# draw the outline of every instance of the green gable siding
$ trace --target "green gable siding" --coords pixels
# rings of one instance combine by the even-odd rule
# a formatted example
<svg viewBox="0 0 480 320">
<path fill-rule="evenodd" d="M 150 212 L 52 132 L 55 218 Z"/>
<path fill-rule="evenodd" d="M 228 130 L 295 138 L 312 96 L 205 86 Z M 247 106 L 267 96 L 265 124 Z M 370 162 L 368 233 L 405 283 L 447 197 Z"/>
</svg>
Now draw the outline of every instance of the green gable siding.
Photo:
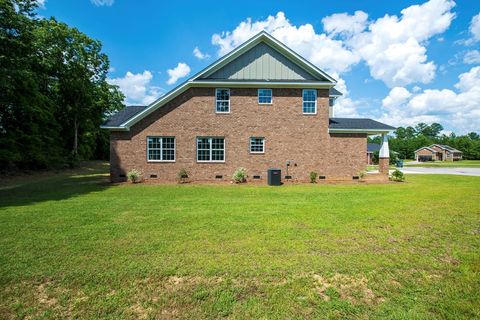
<svg viewBox="0 0 480 320">
<path fill-rule="evenodd" d="M 318 79 L 305 70 L 265 43 L 262 42 L 229 63 L 220 69 L 210 74 L 205 75 L 202 79 L 222 80 L 226 79 L 231 80 L 265 80 L 288 81 L 324 81 L 327 79 Z"/>
</svg>

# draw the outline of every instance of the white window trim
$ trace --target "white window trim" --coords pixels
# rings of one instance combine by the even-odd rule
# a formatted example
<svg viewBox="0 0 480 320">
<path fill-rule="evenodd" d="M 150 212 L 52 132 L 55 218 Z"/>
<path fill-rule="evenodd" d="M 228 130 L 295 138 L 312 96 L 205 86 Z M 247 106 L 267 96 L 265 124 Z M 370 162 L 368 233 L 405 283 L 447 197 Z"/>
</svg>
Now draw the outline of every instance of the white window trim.
<svg viewBox="0 0 480 320">
<path fill-rule="evenodd" d="M 265 154 L 265 137 L 260 137 L 256 136 L 254 137 L 250 137 L 249 140 L 249 152 L 252 154 Z M 252 151 L 252 139 L 262 139 L 263 151 Z"/>
<path fill-rule="evenodd" d="M 317 101 L 318 97 L 317 93 L 317 89 L 303 89 L 302 92 L 302 113 L 305 115 L 316 115 L 317 113 Z M 314 91 L 315 93 L 315 102 L 314 100 L 315 106 L 315 112 L 304 112 L 304 107 L 303 109 L 304 102 L 312 102 L 310 101 L 304 101 L 304 92 L 307 91 Z"/>
<path fill-rule="evenodd" d="M 226 140 L 224 136 L 198 136 L 195 138 L 196 154 L 196 162 L 199 163 L 225 163 L 226 157 Z M 224 149 L 223 147 L 224 155 L 223 160 L 199 160 L 198 157 L 198 139 L 210 139 L 209 143 L 210 145 L 210 150 L 209 148 L 210 154 L 210 159 L 212 159 L 211 139 L 223 139 L 224 141 Z"/>
<path fill-rule="evenodd" d="M 260 105 L 272 105 L 273 103 L 273 90 L 268 88 L 259 88 L 257 91 L 257 103 Z M 259 101 L 260 97 L 260 90 L 270 90 L 271 92 L 271 102 L 267 103 L 262 103 Z"/>
<path fill-rule="evenodd" d="M 147 136 L 146 139 L 146 156 L 147 162 L 155 162 L 172 163 L 176 162 L 176 137 L 174 136 Z M 149 146 L 148 139 L 150 138 L 161 138 L 161 142 L 160 153 L 162 158 L 163 156 L 163 152 L 162 154 L 163 148 L 163 138 L 173 138 L 174 140 L 174 159 L 172 160 L 150 160 L 149 157 Z"/>
<path fill-rule="evenodd" d="M 220 114 L 229 114 L 231 110 L 231 102 L 230 104 L 231 98 L 231 93 L 229 88 L 216 88 L 215 91 L 215 113 Z M 222 111 L 218 111 L 217 108 L 217 102 L 220 101 L 226 101 L 224 100 L 217 100 L 217 91 L 220 90 L 227 90 L 228 92 L 229 97 L 228 104 L 228 112 Z"/>
</svg>

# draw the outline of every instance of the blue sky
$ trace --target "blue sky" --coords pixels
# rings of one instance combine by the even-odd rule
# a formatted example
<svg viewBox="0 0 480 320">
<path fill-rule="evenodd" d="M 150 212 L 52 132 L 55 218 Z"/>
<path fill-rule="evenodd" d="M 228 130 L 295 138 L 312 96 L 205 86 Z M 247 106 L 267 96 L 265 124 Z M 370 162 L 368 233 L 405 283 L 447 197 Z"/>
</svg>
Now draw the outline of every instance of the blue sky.
<svg viewBox="0 0 480 320">
<path fill-rule="evenodd" d="M 110 81 L 119 85 L 127 97 L 126 104 L 147 104 L 263 29 L 339 80 L 337 88 L 345 94 L 337 103 L 335 110 L 336 116 L 357 117 L 371 117 L 396 126 L 435 121 L 443 124 L 446 130 L 461 133 L 480 130 L 480 2 L 467 0 L 393 1 L 243 1 L 191 1 L 75 0 L 44 0 L 43 8 L 38 11 L 42 17 L 54 16 L 58 19 L 101 41 L 111 63 Z"/>
</svg>

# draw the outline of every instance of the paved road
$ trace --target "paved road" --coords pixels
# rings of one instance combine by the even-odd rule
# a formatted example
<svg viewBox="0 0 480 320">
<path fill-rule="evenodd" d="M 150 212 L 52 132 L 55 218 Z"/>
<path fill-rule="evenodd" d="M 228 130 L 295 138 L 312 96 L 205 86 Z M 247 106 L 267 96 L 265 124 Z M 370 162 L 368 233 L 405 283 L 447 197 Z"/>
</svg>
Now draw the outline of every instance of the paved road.
<svg viewBox="0 0 480 320">
<path fill-rule="evenodd" d="M 406 167 L 399 169 L 406 174 L 450 174 L 457 175 L 476 176 L 480 176 L 480 168 L 437 168 L 417 167 Z"/>
</svg>

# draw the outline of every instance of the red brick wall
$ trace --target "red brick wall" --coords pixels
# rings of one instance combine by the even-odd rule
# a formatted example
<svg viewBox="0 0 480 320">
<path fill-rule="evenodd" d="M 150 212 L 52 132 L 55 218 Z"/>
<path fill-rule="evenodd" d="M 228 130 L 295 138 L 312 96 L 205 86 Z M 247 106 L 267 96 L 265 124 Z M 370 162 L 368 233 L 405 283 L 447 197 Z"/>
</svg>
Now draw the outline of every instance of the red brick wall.
<svg viewBox="0 0 480 320">
<path fill-rule="evenodd" d="M 129 132 L 111 132 L 111 175 L 112 181 L 126 180 L 119 176 L 134 168 L 140 170 L 147 179 L 153 174 L 158 176 L 158 180 L 175 180 L 177 172 L 182 168 L 187 168 L 193 180 L 214 180 L 216 175 L 223 175 L 225 180 L 229 180 L 236 168 L 245 167 L 250 178 L 254 175 L 260 175 L 265 181 L 267 168 L 280 168 L 284 177 L 287 159 L 293 163 L 289 168 L 289 175 L 300 181 L 308 181 L 309 171 L 315 171 L 329 179 L 349 179 L 365 168 L 366 134 L 328 134 L 328 90 L 318 90 L 317 115 L 303 115 L 302 110 L 302 89 L 273 89 L 273 105 L 258 105 L 257 100 L 257 89 L 231 88 L 230 114 L 215 114 L 215 88 L 191 88 L 132 127 Z M 176 136 L 176 163 L 155 163 L 146 161 L 146 136 Z M 224 136 L 226 146 L 225 163 L 196 163 L 196 136 Z M 265 137 L 265 154 L 249 154 L 249 138 L 254 136 Z"/>
</svg>

